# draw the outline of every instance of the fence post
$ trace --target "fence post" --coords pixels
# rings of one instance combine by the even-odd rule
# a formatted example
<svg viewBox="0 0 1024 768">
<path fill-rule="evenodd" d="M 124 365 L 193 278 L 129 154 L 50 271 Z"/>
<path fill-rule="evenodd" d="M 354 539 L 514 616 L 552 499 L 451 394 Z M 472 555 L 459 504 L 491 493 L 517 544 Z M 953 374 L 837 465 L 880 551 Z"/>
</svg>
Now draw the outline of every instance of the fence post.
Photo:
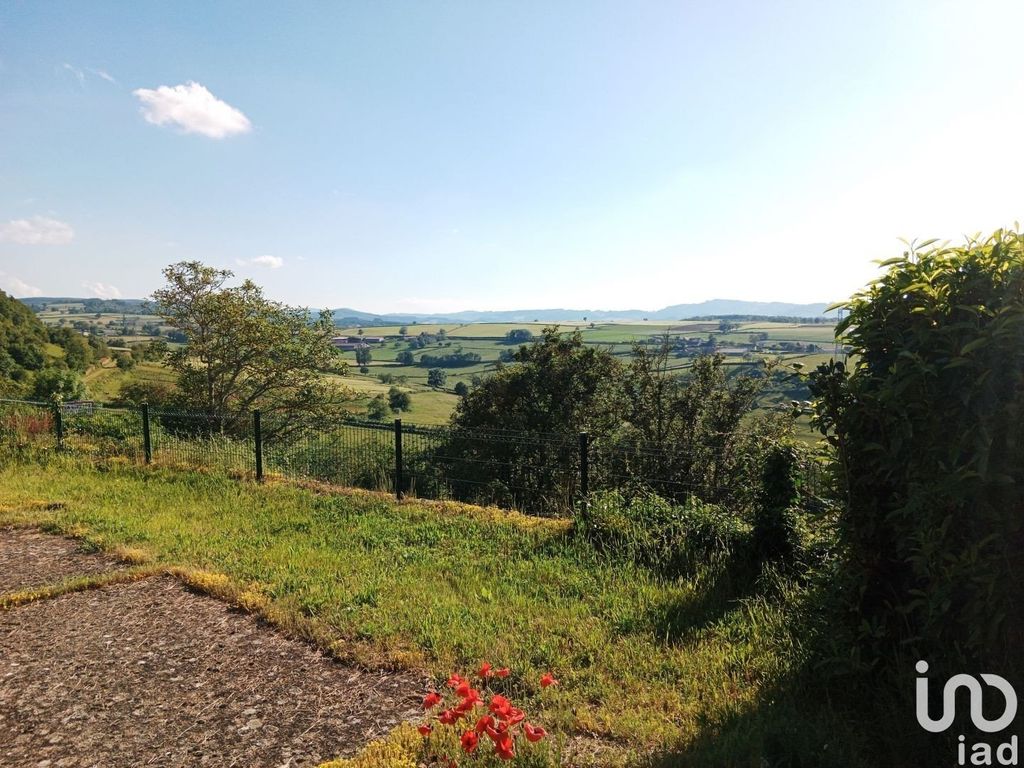
<svg viewBox="0 0 1024 768">
<path fill-rule="evenodd" d="M 147 465 L 152 462 L 152 452 L 149 408 L 148 403 L 143 403 L 141 409 L 143 436 L 144 460 Z"/>
<path fill-rule="evenodd" d="M 64 429 L 62 408 L 60 402 L 54 402 L 54 420 L 56 440 L 56 446 L 58 451 L 62 451 L 64 448 Z"/>
<path fill-rule="evenodd" d="M 586 432 L 579 432 L 580 482 L 580 499 L 582 508 L 581 511 L 585 517 L 587 512 L 589 503 L 589 434 Z"/>
<path fill-rule="evenodd" d="M 400 501 L 403 497 L 403 466 L 402 443 L 402 420 L 397 417 L 394 421 L 395 455 L 395 484 L 396 498 Z"/>
<path fill-rule="evenodd" d="M 259 410 L 253 411 L 253 424 L 255 448 L 255 462 L 256 480 L 261 483 L 263 479 L 263 451 L 261 421 L 261 414 Z"/>
</svg>

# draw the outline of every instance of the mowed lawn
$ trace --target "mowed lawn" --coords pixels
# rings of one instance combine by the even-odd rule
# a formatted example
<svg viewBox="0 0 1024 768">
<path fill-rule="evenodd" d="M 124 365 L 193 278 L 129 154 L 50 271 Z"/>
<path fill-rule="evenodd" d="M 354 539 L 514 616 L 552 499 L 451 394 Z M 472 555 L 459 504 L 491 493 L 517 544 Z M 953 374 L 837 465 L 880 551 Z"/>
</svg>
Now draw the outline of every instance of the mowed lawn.
<svg viewBox="0 0 1024 768">
<path fill-rule="evenodd" d="M 442 680 L 453 670 L 473 669 L 482 658 L 513 669 L 514 692 L 555 732 L 608 739 L 621 754 L 688 742 L 698 732 L 753 708 L 759 689 L 786 672 L 782 659 L 793 656 L 782 607 L 759 600 L 714 604 L 701 575 L 668 582 L 631 563 L 603 559 L 574 537 L 569 523 L 465 506 L 395 501 L 379 495 L 327 493 L 283 484 L 263 486 L 211 474 L 117 466 L 104 469 L 58 457 L 45 464 L 8 463 L 0 472 L 0 523 L 33 523 L 82 536 L 101 547 L 127 546 L 148 552 L 158 563 L 221 574 L 271 621 L 299 627 L 341 656 L 364 665 L 423 668 Z M 537 680 L 549 670 L 562 682 L 540 698 Z"/>
</svg>

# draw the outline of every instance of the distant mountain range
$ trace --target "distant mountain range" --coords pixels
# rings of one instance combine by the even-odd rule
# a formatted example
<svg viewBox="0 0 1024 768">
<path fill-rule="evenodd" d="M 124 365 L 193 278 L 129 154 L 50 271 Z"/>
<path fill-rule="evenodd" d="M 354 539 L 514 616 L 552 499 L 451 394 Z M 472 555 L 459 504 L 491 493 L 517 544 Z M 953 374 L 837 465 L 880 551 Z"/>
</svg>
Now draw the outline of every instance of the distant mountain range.
<svg viewBox="0 0 1024 768">
<path fill-rule="evenodd" d="M 585 318 L 589 321 L 621 321 L 654 320 L 675 321 L 702 317 L 739 316 L 778 316 L 808 318 L 835 317 L 836 311 L 826 312 L 829 303 L 798 304 L 781 302 L 759 302 L 718 299 L 691 304 L 677 304 L 657 310 L 636 310 L 530 309 L 499 311 L 466 311 L 430 314 L 375 314 L 348 308 L 340 308 L 332 310 L 335 321 L 341 324 L 386 324 L 464 322 L 527 322 L 540 321 L 577 322 Z"/>
<path fill-rule="evenodd" d="M 598 321 L 629 321 L 650 320 L 675 321 L 705 317 L 738 316 L 761 316 L 810 318 L 835 317 L 835 311 L 826 313 L 827 303 L 800 304 L 781 302 L 760 302 L 720 299 L 715 299 L 698 303 L 673 305 L 657 310 L 602 310 L 553 308 L 498 311 L 465 311 L 446 313 L 371 313 L 349 308 L 332 309 L 334 320 L 341 325 L 369 324 L 448 323 L 494 322 L 503 323 L 544 321 L 561 322 Z M 33 297 L 20 300 L 32 308 L 53 304 L 72 303 L 85 303 L 90 311 L 123 312 L 140 311 L 145 300 L 133 299 L 104 300 L 92 298 L 56 297 Z"/>
</svg>

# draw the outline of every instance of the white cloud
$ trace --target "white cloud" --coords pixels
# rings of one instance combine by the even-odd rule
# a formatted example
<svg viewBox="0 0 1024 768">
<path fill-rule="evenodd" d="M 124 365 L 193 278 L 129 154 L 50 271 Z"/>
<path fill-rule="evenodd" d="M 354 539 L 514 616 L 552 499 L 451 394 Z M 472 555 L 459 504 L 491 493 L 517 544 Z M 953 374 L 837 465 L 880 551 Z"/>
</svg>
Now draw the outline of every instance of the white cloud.
<svg viewBox="0 0 1024 768">
<path fill-rule="evenodd" d="M 96 297 L 103 299 L 118 299 L 122 297 L 121 291 L 116 286 L 99 282 L 90 282 L 86 281 L 81 284 L 87 289 Z"/>
<path fill-rule="evenodd" d="M 277 269 L 283 266 L 283 258 L 271 255 L 262 255 L 252 259 L 251 263 L 255 265 L 261 266 L 273 269 Z"/>
<path fill-rule="evenodd" d="M 261 255 L 248 260 L 240 259 L 236 259 L 236 263 L 240 266 L 258 266 L 273 269 L 277 269 L 282 267 L 284 262 L 283 258 L 271 255 Z"/>
<path fill-rule="evenodd" d="M 74 229 L 68 224 L 52 218 L 36 216 L 29 219 L 16 219 L 0 224 L 0 242 L 10 242 L 23 245 L 64 245 L 70 243 L 74 237 Z"/>
<path fill-rule="evenodd" d="M 197 133 L 211 138 L 222 139 L 232 135 L 250 132 L 252 126 L 248 118 L 239 110 L 214 96 L 208 89 L 198 83 L 191 82 L 175 86 L 160 86 L 155 89 L 139 89 L 132 91 L 142 104 L 141 111 L 146 121 L 156 125 L 175 125 L 184 133 Z"/>
<path fill-rule="evenodd" d="M 15 276 L 0 272 L 0 288 L 14 297 L 19 298 L 38 296 L 42 295 L 41 289 L 26 283 Z"/>
<path fill-rule="evenodd" d="M 118 81 L 111 75 L 103 69 L 96 69 L 90 68 L 90 72 L 100 78 L 106 81 L 114 84 L 118 84 Z"/>
</svg>

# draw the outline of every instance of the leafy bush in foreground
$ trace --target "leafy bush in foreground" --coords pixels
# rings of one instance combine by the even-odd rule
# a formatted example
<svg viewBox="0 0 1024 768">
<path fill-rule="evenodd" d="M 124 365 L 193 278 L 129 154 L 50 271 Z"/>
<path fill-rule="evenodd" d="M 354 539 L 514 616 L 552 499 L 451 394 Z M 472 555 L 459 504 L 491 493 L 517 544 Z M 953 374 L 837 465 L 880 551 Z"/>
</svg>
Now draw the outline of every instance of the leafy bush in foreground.
<svg viewBox="0 0 1024 768">
<path fill-rule="evenodd" d="M 838 326 L 856 361 L 848 371 L 840 362 L 820 367 L 812 376 L 812 390 L 819 399 L 818 424 L 838 451 L 846 488 L 843 535 L 849 549 L 852 609 L 861 624 L 861 650 L 865 659 L 944 658 L 959 670 L 963 663 L 1006 671 L 1019 667 L 1019 649 L 1024 638 L 1024 591 L 1019 575 L 1024 564 L 1024 331 L 1024 234 L 999 231 L 986 241 L 955 248 L 917 249 L 884 263 L 888 272 L 848 302 L 849 316 Z"/>
</svg>

